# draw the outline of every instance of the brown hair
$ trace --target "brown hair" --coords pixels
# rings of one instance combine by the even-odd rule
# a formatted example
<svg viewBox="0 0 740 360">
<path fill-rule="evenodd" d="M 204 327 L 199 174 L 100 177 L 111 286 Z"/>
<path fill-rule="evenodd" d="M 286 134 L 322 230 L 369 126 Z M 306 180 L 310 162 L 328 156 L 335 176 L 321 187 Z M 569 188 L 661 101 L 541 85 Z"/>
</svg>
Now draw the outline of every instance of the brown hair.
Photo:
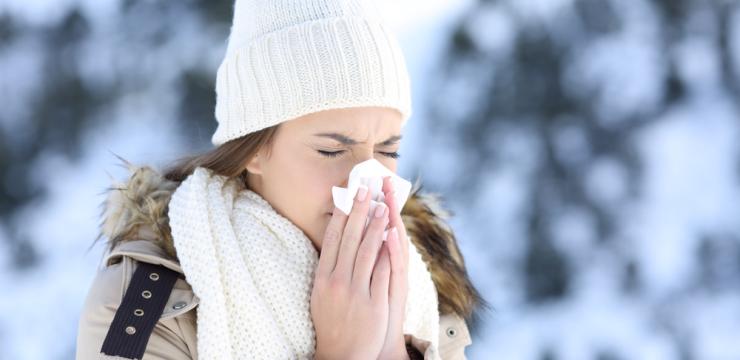
<svg viewBox="0 0 740 360">
<path fill-rule="evenodd" d="M 119 187 L 113 186 L 106 188 L 104 192 L 115 191 L 101 205 L 104 219 L 101 225 L 101 230 L 88 249 L 88 252 L 101 238 L 109 236 L 108 248 L 109 252 L 120 242 L 132 236 L 131 234 L 139 231 L 139 225 L 150 223 L 155 225 L 159 244 L 172 258 L 176 259 L 165 207 L 161 206 L 169 201 L 161 202 L 163 196 L 168 198 L 176 187 L 199 167 L 207 168 L 218 174 L 230 178 L 237 178 L 248 189 L 246 165 L 265 145 L 267 156 L 271 153 L 274 140 L 281 124 L 278 124 L 240 137 L 229 141 L 203 153 L 181 157 L 165 167 L 161 173 L 147 166 L 139 167 L 117 154 L 113 154 L 130 170 L 135 170 L 128 181 L 130 186 Z M 130 225 L 118 230 L 117 224 L 107 222 L 108 216 L 125 217 Z M 122 202 L 127 205 L 115 204 L 118 209 L 116 215 L 104 215 L 111 200 L 115 203 Z M 136 209 L 124 214 L 119 213 L 127 206 Z M 159 183 L 162 178 L 169 180 Z"/>
<path fill-rule="evenodd" d="M 247 181 L 247 172 L 246 167 L 248 163 L 259 151 L 263 146 L 267 146 L 268 155 L 271 151 L 274 139 L 280 125 L 278 124 L 240 137 L 229 141 L 204 153 L 184 157 L 177 160 L 163 170 L 164 178 L 171 181 L 181 182 L 191 174 L 198 167 L 203 167 L 211 170 L 215 173 L 230 178 L 238 178 L 246 187 Z"/>
</svg>

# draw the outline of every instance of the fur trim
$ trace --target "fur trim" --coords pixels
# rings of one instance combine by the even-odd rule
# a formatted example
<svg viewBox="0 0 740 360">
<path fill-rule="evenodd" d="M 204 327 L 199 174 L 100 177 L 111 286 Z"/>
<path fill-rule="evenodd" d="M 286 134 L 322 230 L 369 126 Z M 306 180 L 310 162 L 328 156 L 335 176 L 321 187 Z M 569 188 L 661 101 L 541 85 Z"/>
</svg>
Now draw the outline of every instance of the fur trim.
<svg viewBox="0 0 740 360">
<path fill-rule="evenodd" d="M 417 181 L 414 185 L 408 200 L 402 210 L 402 217 L 411 239 L 419 250 L 430 271 L 438 293 L 439 310 L 442 315 L 452 313 L 469 320 L 478 306 L 485 306 L 485 302 L 472 284 L 465 269 L 465 264 L 452 231 L 445 221 L 451 215 L 442 208 L 440 199 L 435 195 L 421 193 L 421 187 Z M 108 196 L 101 205 L 103 209 L 100 232 L 96 240 L 107 238 L 107 250 L 110 251 L 122 242 L 133 240 L 150 240 L 164 250 L 171 260 L 178 261 L 168 222 L 168 205 L 171 195 L 180 183 L 165 179 L 163 174 L 148 166 L 137 166 L 121 158 L 130 173 L 129 178 L 123 183 L 117 183 L 106 189 Z"/>
<path fill-rule="evenodd" d="M 403 222 L 407 230 L 429 268 L 438 293 L 440 314 L 454 313 L 470 321 L 474 312 L 480 306 L 486 306 L 485 301 L 473 285 L 467 273 L 464 260 L 451 227 L 445 222 L 453 215 L 444 209 L 439 196 L 432 193 L 421 193 L 422 188 L 417 182 L 411 194 L 402 211 Z"/>
<path fill-rule="evenodd" d="M 137 166 L 121 158 L 130 174 L 125 183 L 114 182 L 113 186 L 109 187 L 105 191 L 108 195 L 101 205 L 102 211 L 100 231 L 96 239 L 107 238 L 107 251 L 111 251 L 121 242 L 132 240 L 149 240 L 162 248 L 170 259 L 177 261 L 176 253 L 168 222 L 167 211 L 169 201 L 172 194 L 179 184 L 164 178 L 162 174 L 148 166 Z"/>
</svg>

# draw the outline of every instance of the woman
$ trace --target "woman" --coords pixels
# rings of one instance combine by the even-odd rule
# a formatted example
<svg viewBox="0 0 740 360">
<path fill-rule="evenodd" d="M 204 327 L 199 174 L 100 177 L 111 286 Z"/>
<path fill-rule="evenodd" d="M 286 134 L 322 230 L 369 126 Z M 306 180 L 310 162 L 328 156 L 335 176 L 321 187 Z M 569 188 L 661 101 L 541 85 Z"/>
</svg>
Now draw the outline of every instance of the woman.
<svg viewBox="0 0 740 360">
<path fill-rule="evenodd" d="M 124 184 L 112 189 L 106 202 L 101 237 L 108 238 L 108 253 L 87 297 L 79 325 L 77 358 L 211 359 L 216 358 L 302 358 L 433 359 L 464 358 L 464 347 L 471 343 L 466 322 L 483 302 L 466 275 L 464 261 L 436 200 L 415 188 L 401 210 L 393 200 L 391 181 L 384 180 L 385 203 L 375 215 L 368 214 L 370 200 L 366 190 L 359 190 L 349 215 L 332 206 L 332 186 L 346 187 L 348 174 L 355 164 L 374 158 L 395 173 L 402 128 L 411 113 L 408 75 L 399 46 L 368 3 L 355 1 L 237 1 L 226 56 L 217 73 L 216 131 L 211 140 L 216 147 L 204 154 L 188 158 L 161 173 L 149 167 L 128 164 L 132 174 Z"/>
</svg>

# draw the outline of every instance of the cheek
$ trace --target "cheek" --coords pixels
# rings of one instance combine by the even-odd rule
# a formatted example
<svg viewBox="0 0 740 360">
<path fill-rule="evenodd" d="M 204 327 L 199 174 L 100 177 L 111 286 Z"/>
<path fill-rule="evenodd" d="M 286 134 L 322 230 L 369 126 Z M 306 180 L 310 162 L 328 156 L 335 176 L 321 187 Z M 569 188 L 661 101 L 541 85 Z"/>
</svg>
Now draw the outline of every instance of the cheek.
<svg viewBox="0 0 740 360">
<path fill-rule="evenodd" d="M 303 193 L 298 196 L 303 200 L 304 206 L 311 207 L 303 210 L 308 214 L 313 214 L 314 219 L 321 221 L 327 219 L 326 212 L 331 212 L 333 208 L 332 187 L 342 183 L 342 170 L 336 166 L 331 166 L 330 161 L 319 161 L 315 160 L 305 161 L 301 166 L 300 172 L 296 173 L 294 181 L 297 188 Z"/>
</svg>

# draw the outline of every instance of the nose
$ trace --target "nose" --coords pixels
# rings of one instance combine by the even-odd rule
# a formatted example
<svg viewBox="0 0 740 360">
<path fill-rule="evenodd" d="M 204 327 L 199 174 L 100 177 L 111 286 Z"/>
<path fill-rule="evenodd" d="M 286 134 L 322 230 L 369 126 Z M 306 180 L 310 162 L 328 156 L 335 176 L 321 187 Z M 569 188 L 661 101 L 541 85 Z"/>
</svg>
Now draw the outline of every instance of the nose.
<svg viewBox="0 0 740 360">
<path fill-rule="evenodd" d="M 348 184 L 349 175 L 352 169 L 358 164 L 368 160 L 374 158 L 372 149 L 362 149 L 353 151 L 353 157 L 354 161 L 349 162 L 347 169 L 345 169 L 345 176 L 343 182 L 338 186 L 347 188 Z"/>
<path fill-rule="evenodd" d="M 353 150 L 353 158 L 355 159 L 355 163 L 352 166 L 356 165 L 367 160 L 374 158 L 374 149 L 371 147 L 364 147 Z"/>
</svg>

